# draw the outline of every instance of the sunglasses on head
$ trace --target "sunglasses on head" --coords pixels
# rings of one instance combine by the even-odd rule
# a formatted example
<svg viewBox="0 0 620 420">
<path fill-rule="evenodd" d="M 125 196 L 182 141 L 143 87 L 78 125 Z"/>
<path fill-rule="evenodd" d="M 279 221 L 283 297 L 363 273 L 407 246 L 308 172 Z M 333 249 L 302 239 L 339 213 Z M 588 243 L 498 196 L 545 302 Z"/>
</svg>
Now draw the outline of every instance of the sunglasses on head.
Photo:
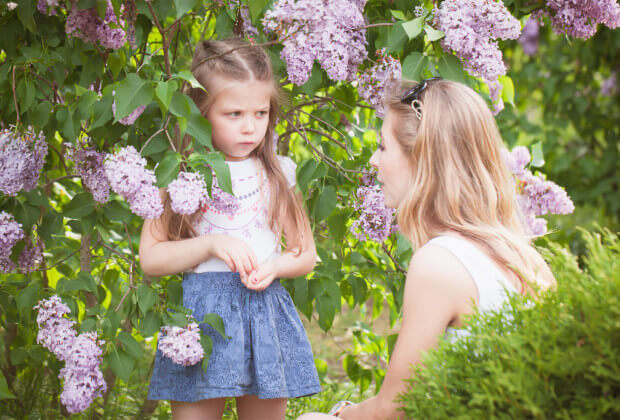
<svg viewBox="0 0 620 420">
<path fill-rule="evenodd" d="M 417 117 L 421 120 L 422 116 L 421 111 L 421 103 L 419 99 L 419 95 L 423 92 L 430 82 L 436 80 L 440 80 L 440 77 L 433 77 L 431 78 L 425 79 L 420 82 L 405 92 L 401 97 L 401 103 L 410 104 Z"/>
</svg>

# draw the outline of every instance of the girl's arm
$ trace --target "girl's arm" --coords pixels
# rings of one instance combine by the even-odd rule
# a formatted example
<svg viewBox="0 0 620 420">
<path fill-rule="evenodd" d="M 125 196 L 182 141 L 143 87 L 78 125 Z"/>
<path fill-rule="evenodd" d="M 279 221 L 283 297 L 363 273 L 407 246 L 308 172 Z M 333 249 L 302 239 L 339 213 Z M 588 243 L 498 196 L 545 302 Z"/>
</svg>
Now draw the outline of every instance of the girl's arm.
<svg viewBox="0 0 620 420">
<path fill-rule="evenodd" d="M 346 407 L 339 418 L 361 420 L 406 418 L 394 401 L 398 394 L 405 392 L 407 388 L 406 379 L 410 378 L 412 365 L 419 364 L 424 352 L 436 346 L 438 340 L 444 333 L 447 326 L 461 314 L 471 312 L 471 301 L 477 297 L 476 287 L 466 270 L 450 252 L 438 246 L 429 245 L 418 250 L 412 258 L 407 276 L 404 294 L 402 326 L 380 391 L 377 395 L 361 403 Z"/>
<path fill-rule="evenodd" d="M 256 257 L 251 249 L 241 240 L 224 235 L 204 235 L 192 238 L 175 241 L 169 241 L 164 234 L 159 219 L 146 220 L 143 226 L 142 231 L 139 250 L 140 262 L 143 271 L 148 275 L 156 277 L 175 274 L 189 270 L 199 264 L 212 257 L 220 258 L 234 271 L 238 271 L 243 278 L 257 267 Z"/>
</svg>

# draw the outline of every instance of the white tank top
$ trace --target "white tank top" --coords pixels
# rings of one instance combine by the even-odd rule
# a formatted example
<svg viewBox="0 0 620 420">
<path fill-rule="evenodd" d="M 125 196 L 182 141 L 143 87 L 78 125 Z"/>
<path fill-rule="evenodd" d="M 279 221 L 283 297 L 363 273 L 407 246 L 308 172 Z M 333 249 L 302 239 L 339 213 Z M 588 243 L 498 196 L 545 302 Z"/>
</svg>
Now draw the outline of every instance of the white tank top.
<svg viewBox="0 0 620 420">
<path fill-rule="evenodd" d="M 434 238 L 427 242 L 425 246 L 431 244 L 440 246 L 448 250 L 456 257 L 469 273 L 474 282 L 477 289 L 479 298 L 478 307 L 478 311 L 498 311 L 508 299 L 509 294 L 517 293 L 516 289 L 491 259 L 474 245 L 468 241 L 458 237 L 446 235 L 442 235 Z M 463 329 L 448 327 L 446 330 L 446 338 L 453 340 L 469 333 L 467 330 Z"/>
</svg>

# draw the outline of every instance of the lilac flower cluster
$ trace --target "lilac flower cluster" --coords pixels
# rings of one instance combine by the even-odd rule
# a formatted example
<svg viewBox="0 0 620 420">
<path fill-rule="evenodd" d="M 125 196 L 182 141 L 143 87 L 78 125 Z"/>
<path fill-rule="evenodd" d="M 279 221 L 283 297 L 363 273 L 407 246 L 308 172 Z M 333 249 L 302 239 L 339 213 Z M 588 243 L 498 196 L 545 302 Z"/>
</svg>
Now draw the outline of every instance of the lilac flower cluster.
<svg viewBox="0 0 620 420">
<path fill-rule="evenodd" d="M 515 177 L 517 182 L 517 202 L 529 234 L 539 236 L 547 232 L 547 221 L 539 217 L 548 213 L 557 214 L 568 214 L 574 212 L 574 205 L 564 189 L 551 181 L 545 180 L 542 176 L 533 174 L 526 167 L 531 159 L 529 152 L 524 146 L 517 146 L 510 152 L 504 149 L 503 154 L 504 161 Z"/>
<path fill-rule="evenodd" d="M 96 151 L 90 144 L 88 140 L 78 142 L 78 145 L 66 144 L 68 153 L 68 158 L 74 162 L 76 172 L 81 178 L 84 187 L 92 194 L 94 199 L 101 203 L 107 202 L 109 198 L 109 192 L 110 186 L 103 165 L 105 153 Z"/>
<path fill-rule="evenodd" d="M 134 110 L 128 115 L 125 117 L 121 118 L 118 122 L 121 124 L 128 126 L 132 125 L 137 119 L 144 111 L 146 109 L 146 105 L 141 105 Z M 112 104 L 113 115 L 116 117 L 116 103 L 115 100 Z"/>
<path fill-rule="evenodd" d="M 400 61 L 386 54 L 383 48 L 378 54 L 378 58 L 376 64 L 364 71 L 360 76 L 358 88 L 359 95 L 368 103 L 376 109 L 377 116 L 383 117 L 385 113 L 383 102 L 386 90 L 393 82 L 401 79 L 402 73 L 401 65 Z"/>
<path fill-rule="evenodd" d="M 253 26 L 251 19 L 249 8 L 248 4 L 243 4 L 239 5 L 239 0 L 233 0 L 233 4 L 239 7 L 239 12 L 242 22 L 242 28 L 244 33 L 249 36 L 255 36 L 259 34 L 258 29 Z"/>
<path fill-rule="evenodd" d="M 65 30 L 68 35 L 82 39 L 83 41 L 95 44 L 97 43 L 106 48 L 118 49 L 124 45 L 126 40 L 126 35 L 124 29 L 117 27 L 113 28 L 112 26 L 121 26 L 116 16 L 110 0 L 108 0 L 108 5 L 104 19 L 100 19 L 96 8 L 84 9 L 79 9 L 76 0 L 72 4 L 71 10 L 67 18 Z"/>
<path fill-rule="evenodd" d="M 239 200 L 234 196 L 224 191 L 215 183 L 212 188 L 211 194 L 212 198 L 207 200 L 207 204 L 212 207 L 221 212 L 228 215 L 234 215 L 238 210 L 240 206 Z"/>
<path fill-rule="evenodd" d="M 59 0 L 38 0 L 37 7 L 38 11 L 45 14 L 52 15 L 56 15 L 57 13 L 56 8 L 57 8 L 59 4 Z"/>
<path fill-rule="evenodd" d="M 612 97 L 615 93 L 617 89 L 617 71 L 613 71 L 609 77 L 605 79 L 601 85 L 600 93 L 604 96 Z"/>
<path fill-rule="evenodd" d="M 24 238 L 24 232 L 20 223 L 15 221 L 12 215 L 3 211 L 0 211 L 0 273 L 7 273 L 13 271 L 15 268 L 15 264 L 10 259 L 11 252 L 13 247 L 20 239 Z"/>
<path fill-rule="evenodd" d="M 23 249 L 18 259 L 19 268 L 22 273 L 27 273 L 31 272 L 40 267 L 43 261 L 43 243 L 40 238 L 35 241 L 33 246 L 31 239 L 28 237 L 26 245 Z"/>
<path fill-rule="evenodd" d="M 0 192 L 7 195 L 13 196 L 23 189 L 27 191 L 35 188 L 48 151 L 48 146 L 42 131 L 37 136 L 31 127 L 24 133 L 17 133 L 12 129 L 8 129 L 0 130 Z"/>
<path fill-rule="evenodd" d="M 620 25 L 620 4 L 615 0 L 545 0 L 545 9 L 536 12 L 532 15 L 540 19 L 544 14 L 550 18 L 552 27 L 554 32 L 565 34 L 579 38 L 588 39 L 596 33 L 598 24 L 603 24 L 614 30 Z"/>
<path fill-rule="evenodd" d="M 173 363 L 185 366 L 191 366 L 200 362 L 204 356 L 204 351 L 200 343 L 200 330 L 197 323 L 191 322 L 184 328 L 172 326 L 173 327 L 165 326 L 161 328 L 161 334 L 158 341 L 158 347 L 164 356 L 172 360 Z"/>
<path fill-rule="evenodd" d="M 498 39 L 517 39 L 522 31 L 519 21 L 509 12 L 501 1 L 487 0 L 445 0 L 434 12 L 438 27 L 445 35 L 441 42 L 443 48 L 454 52 L 463 62 L 466 70 L 474 76 L 482 78 L 488 85 L 496 113 L 503 109 L 503 103 L 500 98 L 502 86 L 498 81 L 498 77 L 506 74 L 506 68 L 496 41 Z"/>
<path fill-rule="evenodd" d="M 363 185 L 357 188 L 357 200 L 354 204 L 354 208 L 360 212 L 360 217 L 354 221 L 350 228 L 354 236 L 360 240 L 365 240 L 367 236 L 371 240 L 382 242 L 390 235 L 397 230 L 396 224 L 394 222 L 394 210 L 386 207 L 383 193 L 379 185 Z M 368 181 L 367 177 L 364 181 Z"/>
<path fill-rule="evenodd" d="M 207 202 L 208 197 L 207 195 L 206 184 L 202 175 L 198 173 L 183 172 L 182 170 L 175 180 L 170 183 L 167 188 L 171 201 L 171 207 L 174 212 L 180 214 L 189 215 L 195 213 L 201 206 Z"/>
<path fill-rule="evenodd" d="M 286 63 L 289 80 L 300 86 L 307 81 L 315 59 L 319 62 L 330 78 L 335 81 L 352 80 L 355 76 L 358 67 L 366 56 L 365 43 L 365 30 L 359 30 L 365 23 L 361 9 L 366 1 L 336 0 L 277 0 L 272 9 L 266 12 L 262 22 L 266 30 L 276 32 L 284 47 L 280 55 Z"/>
<path fill-rule="evenodd" d="M 113 191 L 119 194 L 130 203 L 131 212 L 145 219 L 151 219 L 159 217 L 163 211 L 163 206 L 158 188 L 155 185 L 156 178 L 153 171 L 146 168 L 146 161 L 133 146 L 126 146 L 116 153 L 107 155 L 104 161 L 104 169 L 108 180 Z"/>
<path fill-rule="evenodd" d="M 535 55 L 538 49 L 539 28 L 539 24 L 536 19 L 530 18 L 525 24 L 522 31 L 521 35 L 518 40 L 524 51 L 527 55 L 531 56 Z"/>
<path fill-rule="evenodd" d="M 40 301 L 34 308 L 38 310 L 37 321 L 39 330 L 36 341 L 55 354 L 58 359 L 65 362 L 65 366 L 60 371 L 59 378 L 64 380 L 64 387 L 61 396 L 61 401 L 69 413 L 77 413 L 87 409 L 95 398 L 102 395 L 108 387 L 99 368 L 102 358 L 102 351 L 100 347 L 103 343 L 94 331 L 77 335 L 74 329 L 75 322 L 65 317 L 71 311 L 56 294 L 47 300 Z"/>
</svg>

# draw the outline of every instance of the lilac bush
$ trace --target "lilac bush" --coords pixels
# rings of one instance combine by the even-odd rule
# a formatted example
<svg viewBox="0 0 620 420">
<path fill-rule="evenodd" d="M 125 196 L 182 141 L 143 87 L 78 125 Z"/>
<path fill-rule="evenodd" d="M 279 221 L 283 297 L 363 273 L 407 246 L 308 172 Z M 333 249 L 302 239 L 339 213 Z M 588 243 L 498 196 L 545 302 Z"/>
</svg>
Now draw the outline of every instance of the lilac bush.
<svg viewBox="0 0 620 420">
<path fill-rule="evenodd" d="M 159 217 L 163 211 L 163 206 L 159 192 L 159 189 L 155 186 L 156 178 L 153 170 L 146 169 L 146 161 L 133 146 L 126 146 L 116 153 L 107 155 L 104 161 L 104 169 L 112 190 L 127 200 L 133 213 L 145 219 L 153 219 Z"/>
<path fill-rule="evenodd" d="M 191 322 L 184 328 L 173 326 L 165 326 L 161 328 L 161 333 L 158 342 L 158 347 L 164 356 L 172 360 L 173 363 L 185 366 L 191 366 L 200 362 L 204 356 L 204 351 L 200 343 L 200 329 L 197 323 Z"/>
<path fill-rule="evenodd" d="M 536 19 L 530 18 L 525 24 L 522 31 L 521 35 L 518 40 L 524 51 L 527 55 L 531 56 L 535 55 L 538 49 L 539 28 L 539 24 Z"/>
<path fill-rule="evenodd" d="M 37 136 L 32 128 L 28 128 L 27 132 L 19 133 L 12 129 L 6 129 L 0 130 L 0 192 L 7 195 L 13 196 L 23 189 L 27 191 L 31 190 L 36 187 L 41 170 L 45 162 L 45 158 L 48 151 L 48 146 L 44 135 L 41 131 Z"/>
<path fill-rule="evenodd" d="M 546 214 L 568 214 L 574 212 L 574 204 L 564 189 L 551 181 L 545 180 L 543 176 L 533 174 L 526 166 L 532 161 L 528 149 L 522 146 L 517 146 L 510 152 L 502 150 L 504 161 L 515 177 L 517 185 L 517 203 L 524 219 L 523 221 L 529 234 L 537 236 L 547 233 L 547 221 L 539 217 Z"/>
<path fill-rule="evenodd" d="M 171 201 L 171 207 L 174 212 L 180 214 L 189 215 L 195 213 L 208 199 L 205 180 L 202 175 L 198 173 L 185 172 L 181 171 L 176 179 L 169 184 L 167 188 Z"/>
<path fill-rule="evenodd" d="M 521 31 L 520 23 L 506 8 L 503 3 L 490 0 L 445 0 L 434 12 L 438 27 L 445 35 L 441 42 L 442 47 L 446 50 L 454 52 L 462 61 L 466 70 L 472 75 L 481 78 L 487 83 L 496 113 L 503 109 L 503 103 L 500 97 L 502 87 L 498 80 L 499 76 L 506 75 L 506 67 L 503 61 L 501 52 L 497 44 L 497 39 L 517 39 Z"/>
<path fill-rule="evenodd" d="M 68 158 L 75 163 L 74 169 L 81 179 L 84 187 L 92 194 L 95 201 L 102 203 L 108 202 L 110 185 L 106 176 L 103 164 L 106 153 L 96 151 L 87 140 L 78 143 L 77 145 L 67 144 Z"/>
<path fill-rule="evenodd" d="M 338 0 L 277 0 L 271 9 L 265 13 L 263 24 L 266 30 L 276 32 L 284 47 L 280 55 L 286 63 L 289 80 L 298 85 L 302 85 L 308 80 L 314 61 L 316 59 L 332 80 L 337 81 L 353 80 L 360 64 L 366 57 L 366 46 L 365 30 L 359 30 L 365 23 L 361 8 L 366 3 L 362 1 Z"/>
<path fill-rule="evenodd" d="M 614 30 L 620 25 L 620 4 L 615 0 L 547 0 L 545 3 L 545 8 L 534 13 L 536 17 L 548 16 L 551 21 L 551 25 L 554 32 L 565 34 L 578 38 L 587 39 L 593 36 L 596 32 L 598 24 L 603 24 Z"/>
<path fill-rule="evenodd" d="M 20 223 L 16 222 L 11 214 L 1 211 L 0 212 L 0 273 L 7 273 L 15 269 L 15 264 L 9 259 L 14 245 L 21 239 L 24 238 L 24 232 Z"/>
<path fill-rule="evenodd" d="M 29 237 L 26 244 L 26 245 L 23 249 L 18 259 L 19 270 L 23 273 L 27 273 L 35 271 L 36 269 L 40 267 L 43 261 L 43 243 L 40 238 L 36 240 L 33 245 Z"/>
<path fill-rule="evenodd" d="M 106 48 L 116 49 L 120 48 L 125 44 L 126 36 L 124 29 L 120 28 L 120 23 L 116 16 L 110 0 L 108 0 L 108 4 L 104 20 L 98 14 L 96 8 L 84 9 L 79 9 L 77 1 L 73 1 L 71 9 L 67 17 L 66 26 L 65 30 L 68 35 L 74 37 L 79 38 L 88 43 L 97 44 L 97 43 Z"/>
<path fill-rule="evenodd" d="M 60 370 L 59 378 L 64 379 L 64 387 L 61 396 L 61 401 L 69 413 L 78 413 L 89 407 L 94 399 L 102 394 L 108 388 L 99 367 L 102 361 L 102 351 L 100 346 L 104 344 L 98 337 L 96 332 L 88 332 L 77 335 L 74 329 L 75 322 L 65 317 L 70 311 L 69 307 L 61 301 L 60 296 L 54 295 L 48 299 L 40 301 L 34 308 L 38 310 L 37 321 L 39 328 L 37 342 L 50 351 L 60 360 L 65 362 L 65 366 Z"/>
<path fill-rule="evenodd" d="M 378 52 L 378 57 L 377 61 L 374 65 L 367 69 L 360 75 L 358 87 L 358 94 L 367 102 L 376 109 L 376 113 L 378 117 L 383 117 L 385 113 L 383 102 L 386 89 L 390 86 L 392 82 L 400 80 L 402 75 L 401 65 L 400 61 L 385 53 L 385 48 Z"/>
</svg>

